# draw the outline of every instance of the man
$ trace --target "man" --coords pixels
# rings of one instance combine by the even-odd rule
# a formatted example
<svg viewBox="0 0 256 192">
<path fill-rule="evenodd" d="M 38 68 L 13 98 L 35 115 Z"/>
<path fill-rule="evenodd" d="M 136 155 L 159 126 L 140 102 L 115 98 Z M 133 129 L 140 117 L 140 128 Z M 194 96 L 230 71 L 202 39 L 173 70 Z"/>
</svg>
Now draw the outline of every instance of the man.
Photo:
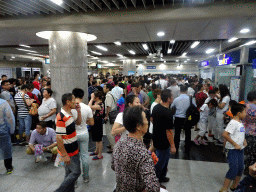
<svg viewBox="0 0 256 192">
<path fill-rule="evenodd" d="M 16 79 L 12 78 L 9 79 L 10 85 L 10 90 L 9 91 L 13 97 L 15 96 L 16 92 L 16 85 L 15 87 L 16 83 Z"/>
<path fill-rule="evenodd" d="M 196 87 L 194 83 L 191 83 L 188 88 L 188 95 L 194 97 L 195 95 L 195 87 Z"/>
<path fill-rule="evenodd" d="M 0 83 L 3 81 L 7 80 L 7 76 L 6 75 L 2 75 L 1 78 Z M 0 84 L 0 94 L 2 90 L 2 86 Z"/>
<path fill-rule="evenodd" d="M 186 124 L 186 112 L 190 105 L 190 98 L 187 94 L 188 89 L 187 86 L 181 86 L 180 89 L 180 93 L 181 95 L 175 99 L 174 100 L 171 107 L 173 108 L 174 107 L 176 108 L 174 125 L 175 129 L 175 135 L 174 140 L 176 149 L 178 152 L 180 141 L 180 134 L 182 129 L 186 130 L 185 131 L 185 152 L 188 153 L 189 153 L 190 149 L 191 135 L 191 127 Z M 192 104 L 194 104 L 196 106 L 195 102 L 193 99 Z"/>
<path fill-rule="evenodd" d="M 80 166 L 80 160 L 79 153 L 78 144 L 75 125 L 81 125 L 81 113 L 80 106 L 75 104 L 75 96 L 70 93 L 67 93 L 62 96 L 62 100 L 63 108 L 61 108 L 61 112 L 57 115 L 55 122 L 56 122 L 56 138 L 58 147 L 58 151 L 62 157 L 65 164 L 65 178 L 61 185 L 55 192 L 75 192 L 75 183 L 77 179 L 81 173 Z M 77 119 L 73 117 L 77 115 Z M 71 110 L 75 108 L 77 110 Z M 75 121 L 76 120 L 76 124 Z"/>
<path fill-rule="evenodd" d="M 2 90 L 0 97 L 8 102 L 11 107 L 12 110 L 15 115 L 16 108 L 14 100 L 12 94 L 8 91 L 12 88 L 11 87 L 9 80 L 5 80 L 1 82 Z"/>
<path fill-rule="evenodd" d="M 171 86 L 167 88 L 170 90 L 171 90 L 173 97 L 175 100 L 180 94 L 180 89 L 178 85 L 177 84 L 176 80 L 171 80 L 170 85 L 171 83 Z"/>
<path fill-rule="evenodd" d="M 115 85 L 115 83 L 113 81 L 113 76 L 109 76 L 108 78 L 108 82 L 107 83 L 112 85 L 113 88 Z"/>
<path fill-rule="evenodd" d="M 131 92 L 127 95 L 129 96 L 130 95 L 134 95 L 138 96 L 138 97 L 140 100 L 141 104 L 143 104 L 143 99 L 141 94 L 140 93 L 142 87 L 140 83 L 138 82 L 134 83 L 132 83 L 131 86 Z"/>
<path fill-rule="evenodd" d="M 105 94 L 106 94 L 105 105 L 105 118 L 104 118 L 106 122 L 107 122 L 105 126 L 106 130 L 106 134 L 108 139 L 110 143 L 110 147 L 109 145 L 110 151 L 109 149 L 108 153 L 112 153 L 113 148 L 115 144 L 115 140 L 112 134 L 111 135 L 112 127 L 112 126 L 109 121 L 109 113 L 115 110 L 116 110 L 117 106 L 117 99 L 113 96 L 111 92 L 112 88 L 112 85 L 110 84 L 106 84 L 103 89 Z"/>
<path fill-rule="evenodd" d="M 88 99 L 89 102 L 91 98 L 91 94 L 95 92 L 97 90 L 98 90 L 97 86 L 97 82 L 98 81 L 94 80 L 93 79 L 92 84 L 93 85 L 89 86 L 88 91 L 88 97 L 89 101 Z"/>
<path fill-rule="evenodd" d="M 124 95 L 124 91 L 120 86 L 119 88 L 118 80 L 115 80 L 114 82 L 115 86 L 111 91 L 112 95 L 118 100 Z"/>
<path fill-rule="evenodd" d="M 183 80 L 182 76 L 181 78 L 180 76 L 178 79 L 177 85 L 178 83 L 178 86 L 183 86 L 184 85 Z"/>
<path fill-rule="evenodd" d="M 141 97 L 142 95 L 143 102 L 143 106 L 147 108 L 149 104 L 149 96 L 147 94 L 144 90 L 145 90 L 145 86 L 146 85 L 142 84 L 142 88 L 140 92 Z"/>
<path fill-rule="evenodd" d="M 150 105 L 152 105 L 152 104 L 155 100 L 154 96 L 153 95 L 154 90 L 157 88 L 156 84 L 152 84 L 151 90 L 148 94 L 150 101 Z"/>
<path fill-rule="evenodd" d="M 163 75 L 160 75 L 160 79 L 155 82 L 156 85 L 160 85 L 160 88 L 163 90 L 167 88 L 167 81 L 165 80 Z"/>
<path fill-rule="evenodd" d="M 156 154 L 158 158 L 158 162 L 155 166 L 157 178 L 159 179 L 159 182 L 166 182 L 170 181 L 168 177 L 166 177 L 168 164 L 170 157 L 170 151 L 175 154 L 177 152 L 176 151 L 173 139 L 173 133 L 171 129 L 173 128 L 173 120 L 172 111 L 169 107 L 171 104 L 173 100 L 172 95 L 170 90 L 166 89 L 162 91 L 161 92 L 161 97 L 162 103 L 155 106 L 152 112 L 151 119 L 153 123 L 153 144 L 156 149 Z"/>
<path fill-rule="evenodd" d="M 39 144 L 43 145 L 43 152 L 51 152 L 53 156 L 52 157 L 54 160 L 56 156 L 58 152 L 57 153 L 57 148 L 56 135 L 54 129 L 46 127 L 46 126 L 45 122 L 42 121 L 37 124 L 36 128 L 32 133 L 30 139 L 28 148 L 26 152 L 28 154 L 34 154 L 35 152 L 35 144 Z M 38 162 L 38 159 L 36 159 L 36 162 Z"/>
</svg>

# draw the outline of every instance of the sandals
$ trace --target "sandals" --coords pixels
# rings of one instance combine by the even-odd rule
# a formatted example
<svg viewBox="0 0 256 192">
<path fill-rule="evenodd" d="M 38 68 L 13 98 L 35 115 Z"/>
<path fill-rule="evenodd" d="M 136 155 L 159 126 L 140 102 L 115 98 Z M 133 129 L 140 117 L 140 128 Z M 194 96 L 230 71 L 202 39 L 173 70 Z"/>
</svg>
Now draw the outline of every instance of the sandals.
<svg viewBox="0 0 256 192">
<path fill-rule="evenodd" d="M 93 153 L 90 153 L 90 157 L 91 156 L 99 155 L 95 152 L 91 152 Z"/>
<path fill-rule="evenodd" d="M 98 160 L 103 159 L 103 156 L 100 157 L 100 159 L 97 155 L 93 157 L 92 160 Z"/>
</svg>

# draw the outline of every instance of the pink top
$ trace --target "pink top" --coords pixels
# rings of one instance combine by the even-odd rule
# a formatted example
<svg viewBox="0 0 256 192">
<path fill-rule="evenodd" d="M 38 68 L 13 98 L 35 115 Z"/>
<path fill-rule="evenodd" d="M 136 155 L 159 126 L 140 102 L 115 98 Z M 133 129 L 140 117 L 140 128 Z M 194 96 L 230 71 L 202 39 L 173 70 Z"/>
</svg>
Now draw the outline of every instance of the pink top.
<svg viewBox="0 0 256 192">
<path fill-rule="evenodd" d="M 127 85 L 127 94 L 130 93 L 131 89 L 131 84 Z"/>
</svg>

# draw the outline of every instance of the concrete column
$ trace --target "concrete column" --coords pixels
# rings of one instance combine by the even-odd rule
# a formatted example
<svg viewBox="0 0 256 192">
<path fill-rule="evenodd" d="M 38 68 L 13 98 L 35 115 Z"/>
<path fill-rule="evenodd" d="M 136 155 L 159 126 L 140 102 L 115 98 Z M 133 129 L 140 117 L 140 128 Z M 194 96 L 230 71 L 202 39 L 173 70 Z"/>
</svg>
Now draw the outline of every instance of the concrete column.
<svg viewBox="0 0 256 192">
<path fill-rule="evenodd" d="M 132 72 L 134 72 L 134 75 L 136 75 L 136 61 L 134 60 L 124 60 L 123 63 L 123 75 L 127 76 L 128 75 Z"/>
<path fill-rule="evenodd" d="M 85 91 L 84 102 L 87 103 L 88 101 L 88 77 L 87 73 L 88 69 L 87 58 L 87 42 L 85 34 L 82 33 L 72 32 L 54 31 L 56 32 L 52 32 L 49 38 L 49 48 L 51 80 L 51 86 L 54 93 L 54 98 L 56 99 L 58 106 L 58 111 L 62 105 L 61 98 L 63 94 L 67 93 L 71 93 L 74 88 L 80 88 Z"/>
</svg>

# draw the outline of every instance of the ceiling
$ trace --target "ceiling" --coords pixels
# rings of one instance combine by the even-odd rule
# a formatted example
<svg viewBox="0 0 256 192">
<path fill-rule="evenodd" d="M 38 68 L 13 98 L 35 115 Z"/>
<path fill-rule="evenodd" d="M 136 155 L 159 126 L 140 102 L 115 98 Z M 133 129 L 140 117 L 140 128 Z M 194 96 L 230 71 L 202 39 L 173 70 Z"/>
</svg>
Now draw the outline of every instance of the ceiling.
<svg viewBox="0 0 256 192">
<path fill-rule="evenodd" d="M 0 47 L 0 60 L 5 57 L 8 61 L 14 55 L 16 60 L 29 60 L 37 58 L 40 59 L 42 55 L 47 56 L 49 53 L 48 44 L 48 40 L 37 37 L 36 33 L 40 31 L 51 30 L 64 30 L 84 32 L 96 35 L 98 40 L 88 43 L 88 54 L 95 56 L 91 51 L 99 52 L 103 55 L 97 57 L 104 59 L 117 61 L 124 58 L 117 57 L 116 53 L 131 58 L 138 58 L 146 60 L 149 53 L 156 53 L 159 49 L 163 54 L 163 59 L 170 59 L 183 58 L 182 55 L 185 51 L 187 54 L 185 58 L 202 59 L 208 57 L 205 51 L 210 48 L 216 49 L 214 54 L 232 49 L 256 38 L 256 5 L 255 1 L 245 0 L 161 0 L 157 1 L 151 0 L 63 0 L 63 4 L 59 6 L 49 0 L 0 0 Z M 21 48 L 36 51 L 35 55 L 28 54 L 16 48 Z M 191 44 L 197 40 L 201 42 L 195 49 L 191 49 Z M 244 34 L 238 33 L 243 28 L 249 28 L 251 32 Z M 230 44 L 227 40 L 234 36 L 240 39 Z M 105 52 L 97 48 L 96 45 L 102 45 L 109 50 Z M 162 31 L 166 34 L 161 37 L 157 36 L 158 31 Z M 119 41 L 123 44 L 119 47 L 113 43 L 115 41 Z M 19 47 L 19 44 L 29 45 L 30 48 Z M 128 50 L 134 50 L 137 55 L 131 55 Z M 142 44 L 147 44 L 149 49 L 145 50 Z M 174 44 L 169 43 L 172 39 L 176 40 Z M 172 49 L 171 53 L 167 53 L 168 49 Z"/>
</svg>

